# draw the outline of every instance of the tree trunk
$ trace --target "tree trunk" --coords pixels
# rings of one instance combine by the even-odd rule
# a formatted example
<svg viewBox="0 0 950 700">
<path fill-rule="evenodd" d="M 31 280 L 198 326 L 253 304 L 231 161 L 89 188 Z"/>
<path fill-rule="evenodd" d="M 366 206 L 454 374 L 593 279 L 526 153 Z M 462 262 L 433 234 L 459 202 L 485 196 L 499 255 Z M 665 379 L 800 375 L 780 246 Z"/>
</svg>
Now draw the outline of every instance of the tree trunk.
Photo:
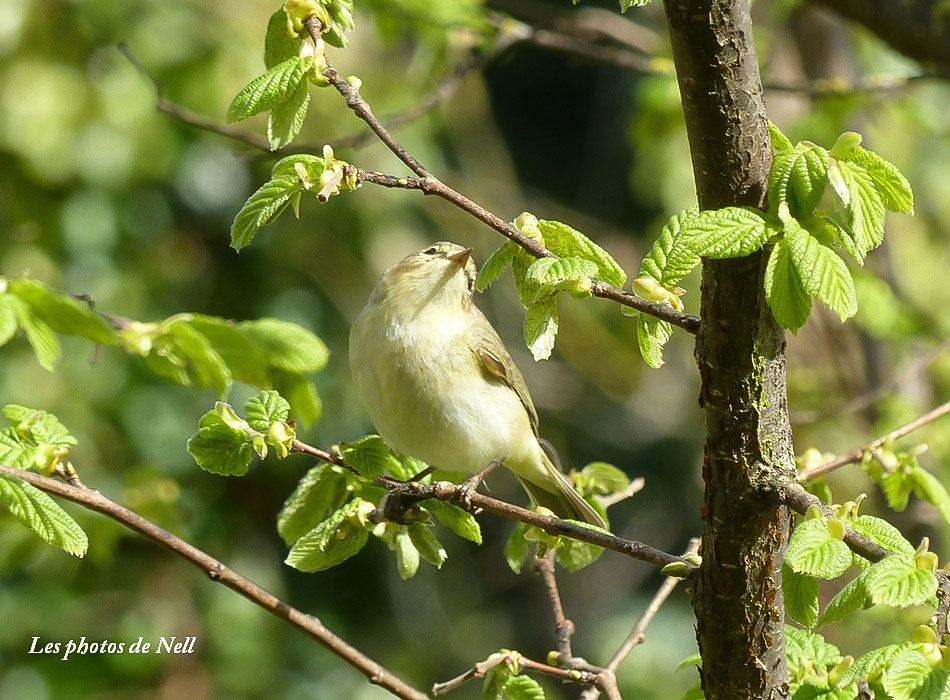
<svg viewBox="0 0 950 700">
<path fill-rule="evenodd" d="M 741 259 L 703 261 L 701 312 L 703 323 L 697 339 L 696 356 L 701 376 L 700 403 L 705 413 L 703 562 L 693 593 L 699 645 L 703 660 L 702 685 L 708 700 L 776 699 L 788 697 L 780 571 L 790 524 L 789 513 L 767 494 L 795 477 L 785 384 L 784 333 L 774 320 L 763 296 L 763 277 L 767 253 L 763 251 Z M 734 205 L 763 205 L 771 151 L 747 0 L 664 0 L 687 127 L 699 204 L 703 210 Z"/>
</svg>

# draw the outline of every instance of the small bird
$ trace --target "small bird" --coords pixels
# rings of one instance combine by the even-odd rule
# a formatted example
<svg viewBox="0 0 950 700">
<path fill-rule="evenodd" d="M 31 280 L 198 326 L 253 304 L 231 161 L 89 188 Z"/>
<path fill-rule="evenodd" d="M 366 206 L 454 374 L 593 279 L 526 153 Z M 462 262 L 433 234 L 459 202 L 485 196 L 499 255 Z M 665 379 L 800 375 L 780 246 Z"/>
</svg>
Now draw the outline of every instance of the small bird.
<svg viewBox="0 0 950 700">
<path fill-rule="evenodd" d="M 523 378 L 494 328 L 473 301 L 476 272 L 471 249 L 449 242 L 438 242 L 410 255 L 385 271 L 350 331 L 349 359 L 357 397 L 381 436 L 392 448 L 436 467 L 476 474 L 496 459 L 517 476 L 535 505 L 546 507 L 559 516 L 606 527 L 602 516 L 574 489 L 569 479 L 549 459 L 539 440 L 538 417 Z"/>
</svg>

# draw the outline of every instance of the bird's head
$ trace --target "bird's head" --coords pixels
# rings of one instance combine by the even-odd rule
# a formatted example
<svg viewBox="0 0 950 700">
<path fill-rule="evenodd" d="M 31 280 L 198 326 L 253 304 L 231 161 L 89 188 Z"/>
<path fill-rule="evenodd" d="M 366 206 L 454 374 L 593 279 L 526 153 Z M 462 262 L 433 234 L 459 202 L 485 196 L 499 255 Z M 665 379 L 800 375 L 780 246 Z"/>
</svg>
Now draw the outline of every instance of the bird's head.
<svg viewBox="0 0 950 700">
<path fill-rule="evenodd" d="M 397 304 L 411 314 L 427 305 L 434 304 L 443 307 L 457 306 L 470 307 L 477 271 L 476 266 L 471 256 L 474 249 L 443 241 L 432 244 L 406 257 L 385 271 L 373 295 L 379 300 Z"/>
</svg>

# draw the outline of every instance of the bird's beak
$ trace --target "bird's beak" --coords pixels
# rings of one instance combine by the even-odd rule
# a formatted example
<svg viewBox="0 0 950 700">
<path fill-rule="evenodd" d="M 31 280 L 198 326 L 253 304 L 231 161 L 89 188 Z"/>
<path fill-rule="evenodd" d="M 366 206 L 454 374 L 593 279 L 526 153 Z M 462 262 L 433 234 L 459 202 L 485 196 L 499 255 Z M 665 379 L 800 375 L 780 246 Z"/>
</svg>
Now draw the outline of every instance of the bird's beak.
<svg viewBox="0 0 950 700">
<path fill-rule="evenodd" d="M 467 262 L 471 258 L 474 249 L 470 247 L 447 257 L 447 259 L 458 264 L 463 270 Z"/>
</svg>

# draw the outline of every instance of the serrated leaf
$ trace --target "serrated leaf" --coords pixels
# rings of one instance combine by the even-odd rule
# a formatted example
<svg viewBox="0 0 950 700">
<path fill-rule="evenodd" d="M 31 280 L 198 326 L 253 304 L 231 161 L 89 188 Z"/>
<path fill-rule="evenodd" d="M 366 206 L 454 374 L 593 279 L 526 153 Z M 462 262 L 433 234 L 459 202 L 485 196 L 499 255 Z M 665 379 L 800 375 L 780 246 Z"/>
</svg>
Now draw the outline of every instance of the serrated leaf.
<svg viewBox="0 0 950 700">
<path fill-rule="evenodd" d="M 528 556 L 529 550 L 528 542 L 525 537 L 527 526 L 523 523 L 519 522 L 514 528 L 511 533 L 506 544 L 505 551 L 505 555 L 506 561 L 513 572 L 519 574 Z"/>
<path fill-rule="evenodd" d="M 0 474 L 0 503 L 8 509 L 12 515 L 42 538 L 46 542 L 62 549 L 73 556 L 83 557 L 88 548 L 88 539 L 81 527 L 47 494 L 31 485 L 17 478 Z"/>
<path fill-rule="evenodd" d="M 615 466 L 604 462 L 592 462 L 585 466 L 580 472 L 582 476 L 590 485 L 590 492 L 599 495 L 608 495 L 621 492 L 630 485 L 630 479 L 624 472 Z"/>
<path fill-rule="evenodd" d="M 858 680 L 866 678 L 885 668 L 898 653 L 910 647 L 910 643 L 904 643 L 889 645 L 873 650 L 858 658 L 847 671 L 839 677 L 838 687 L 844 687 Z"/>
<path fill-rule="evenodd" d="M 937 509 L 948 524 L 950 524 L 950 494 L 941 482 L 934 475 L 917 466 L 909 470 L 908 478 L 916 495 L 932 504 Z"/>
<path fill-rule="evenodd" d="M 909 497 L 913 490 L 913 483 L 908 473 L 899 469 L 884 475 L 878 483 L 881 487 L 890 507 L 896 512 L 902 512 L 907 506 Z"/>
<path fill-rule="evenodd" d="M 570 283 L 588 280 L 597 274 L 598 269 L 595 263 L 580 257 L 566 257 L 562 258 L 541 258 L 534 261 L 526 272 L 526 280 L 541 289 L 541 295 L 550 289 L 561 289 L 568 288 Z"/>
<path fill-rule="evenodd" d="M 950 700 L 950 672 L 939 668 L 934 668 L 917 688 L 913 695 L 914 700 Z"/>
<path fill-rule="evenodd" d="M 526 310 L 524 325 L 524 336 L 526 344 L 536 361 L 544 360 L 549 358 L 554 346 L 558 328 L 558 316 L 556 294 L 550 293 L 534 301 Z"/>
<path fill-rule="evenodd" d="M 777 212 L 780 202 L 787 202 L 793 215 L 800 219 L 810 215 L 820 201 L 828 181 L 829 155 L 826 149 L 808 142 L 801 142 L 792 148 L 776 153 L 769 174 L 768 194 L 770 211 Z"/>
<path fill-rule="evenodd" d="M 268 387 L 271 383 L 269 366 L 257 343 L 237 329 L 235 322 L 216 317 L 197 314 L 190 314 L 185 322 L 205 337 L 230 370 L 234 379 L 258 387 Z"/>
<path fill-rule="evenodd" d="M 268 430 L 273 423 L 288 420 L 290 409 L 290 404 L 274 390 L 266 390 L 253 397 L 246 402 L 244 408 L 245 418 L 252 428 L 264 432 Z"/>
<path fill-rule="evenodd" d="M 857 299 L 852 276 L 845 263 L 835 251 L 821 243 L 793 219 L 789 218 L 785 222 L 785 235 L 784 240 L 788 242 L 790 257 L 804 289 L 835 312 L 843 322 L 857 312 Z"/>
<path fill-rule="evenodd" d="M 190 377 L 198 386 L 210 386 L 220 398 L 225 396 L 231 387 L 232 379 L 230 371 L 223 359 L 215 350 L 207 338 L 185 320 L 173 322 L 167 325 L 167 335 L 174 347 L 174 355 L 185 363 L 184 368 Z"/>
<path fill-rule="evenodd" d="M 32 467 L 35 453 L 35 447 L 25 444 L 12 426 L 0 430 L 0 464 L 19 469 L 28 469 Z"/>
<path fill-rule="evenodd" d="M 769 120 L 768 125 L 771 143 L 774 151 L 779 152 L 789 150 L 793 148 L 793 144 L 784 134 L 775 123 Z"/>
<path fill-rule="evenodd" d="M 0 293 L 0 346 L 5 345 L 15 334 L 18 328 L 16 312 L 14 306 L 15 302 L 12 296 L 6 293 Z"/>
<path fill-rule="evenodd" d="M 272 108 L 291 97 L 306 73 L 313 65 L 313 57 L 300 58 L 295 56 L 277 64 L 266 73 L 254 79 L 243 88 L 234 99 L 228 109 L 226 118 L 228 123 L 239 121 Z"/>
<path fill-rule="evenodd" d="M 477 544 L 482 544 L 482 537 L 479 524 L 472 514 L 454 505 L 433 499 L 422 500 L 419 505 L 433 514 L 445 526 L 457 535 Z"/>
<path fill-rule="evenodd" d="M 678 259 L 686 254 L 678 249 L 684 248 L 694 255 L 711 258 L 733 258 L 748 255 L 762 247 L 770 236 L 771 232 L 762 213 L 756 209 L 745 207 L 727 207 L 720 209 L 703 211 L 683 222 L 682 229 L 669 256 Z"/>
<path fill-rule="evenodd" d="M 445 550 L 433 534 L 431 528 L 419 522 L 413 522 L 408 527 L 408 532 L 411 540 L 421 556 L 424 559 L 438 568 L 440 568 L 447 558 L 447 554 Z"/>
<path fill-rule="evenodd" d="M 786 624 L 785 628 L 786 642 L 786 654 L 789 666 L 802 667 L 807 662 L 814 667 L 830 666 L 838 663 L 842 658 L 839 649 L 826 641 L 821 635 L 792 627 Z"/>
<path fill-rule="evenodd" d="M 267 363 L 274 367 L 291 372 L 317 372 L 325 366 L 329 358 L 329 351 L 321 339 L 311 332 L 296 324 L 272 318 L 263 318 L 258 320 L 241 322 L 237 326 L 238 330 L 257 344 Z"/>
<path fill-rule="evenodd" d="M 914 206 L 914 196 L 910 184 L 897 167 L 876 153 L 858 146 L 853 149 L 845 159 L 862 167 L 867 173 L 881 196 L 884 206 L 891 211 L 907 214 L 913 214 Z"/>
<path fill-rule="evenodd" d="M 325 168 L 325 162 L 323 158 L 309 154 L 293 154 L 280 159 L 273 167 L 271 173 L 271 179 L 281 178 L 290 180 L 300 184 L 302 176 L 311 187 L 317 184 Z"/>
<path fill-rule="evenodd" d="M 535 258 L 519 247 L 512 250 L 512 272 L 518 294 L 523 306 L 527 309 L 533 302 L 537 294 L 537 288 L 526 280 L 526 274 L 529 267 L 534 262 Z"/>
<path fill-rule="evenodd" d="M 810 295 L 805 289 L 792 259 L 788 242 L 784 238 L 777 241 L 771 251 L 766 270 L 764 282 L 766 297 L 775 319 L 779 324 L 795 333 L 806 323 L 811 307 Z"/>
<path fill-rule="evenodd" d="M 404 580 L 411 578 L 417 573 L 420 562 L 420 553 L 409 534 L 407 526 L 400 526 L 394 538 L 391 546 L 396 556 L 397 570 L 401 578 Z"/>
<path fill-rule="evenodd" d="M 475 284 L 476 288 L 479 292 L 483 292 L 494 283 L 511 263 L 513 258 L 511 242 L 506 242 L 494 251 L 484 263 L 478 273 Z"/>
<path fill-rule="evenodd" d="M 382 475 L 391 464 L 398 461 L 380 436 L 374 434 L 362 437 L 351 443 L 342 443 L 340 451 L 343 459 L 363 476 L 369 478 L 374 478 Z"/>
<path fill-rule="evenodd" d="M 246 432 L 229 426 L 215 411 L 210 411 L 201 418 L 199 430 L 187 441 L 187 449 L 200 467 L 212 473 L 224 475 L 242 475 L 246 473 L 254 453 L 252 445 Z"/>
<path fill-rule="evenodd" d="M 539 220 L 538 225 L 543 237 L 545 246 L 559 257 L 579 257 L 594 262 L 597 267 L 596 277 L 619 288 L 626 282 L 626 274 L 617 262 L 602 248 L 580 232 L 561 222 L 545 220 Z"/>
<path fill-rule="evenodd" d="M 575 572 L 597 561 L 603 553 L 603 548 L 598 546 L 567 537 L 563 537 L 556 551 L 557 560 L 571 572 Z M 585 528 L 606 534 L 611 534 L 606 529 L 580 521 L 567 519 L 566 521 Z"/>
<path fill-rule="evenodd" d="M 269 181 L 263 185 L 254 193 L 250 196 L 236 216 L 231 227 L 231 245 L 234 249 L 239 251 L 248 245 L 262 227 L 268 224 L 280 214 L 289 202 L 292 196 L 303 189 L 301 183 L 282 178 L 278 178 Z"/>
<path fill-rule="evenodd" d="M 895 553 L 872 565 L 862 576 L 869 597 L 872 603 L 901 608 L 925 603 L 936 592 L 938 585 L 937 577 L 930 571 L 917 568 L 912 558 Z"/>
<path fill-rule="evenodd" d="M 59 420 L 56 416 L 45 411 L 30 408 L 14 404 L 8 404 L 2 408 L 3 415 L 15 424 L 28 423 L 31 437 L 38 443 L 45 443 L 61 447 L 66 447 L 78 444 L 77 440 Z"/>
<path fill-rule="evenodd" d="M 540 685 L 533 679 L 524 675 L 510 677 L 505 684 L 504 689 L 509 700 L 544 700 L 545 696 L 544 692 Z"/>
<path fill-rule="evenodd" d="M 693 207 L 677 213 L 662 227 L 660 236 L 641 263 L 640 276 L 652 277 L 669 290 L 674 286 L 699 263 L 699 257 L 693 253 L 689 246 L 677 245 L 685 224 L 700 213 L 697 207 Z"/>
<path fill-rule="evenodd" d="M 909 700 L 916 695 L 914 691 L 922 685 L 931 671 L 931 667 L 926 657 L 916 649 L 904 649 L 896 654 L 891 660 L 887 667 L 887 674 L 883 682 L 884 688 L 894 700 Z"/>
<path fill-rule="evenodd" d="M 277 528 L 280 535 L 288 545 L 292 545 L 303 535 L 318 526 L 330 508 L 339 502 L 345 491 L 347 482 L 346 477 L 331 465 L 322 464 L 309 470 L 300 481 L 292 494 L 285 502 L 277 518 Z"/>
<path fill-rule="evenodd" d="M 30 306 L 36 317 L 42 320 L 54 331 L 64 335 L 79 336 L 100 344 L 113 344 L 119 341 L 114 329 L 87 304 L 67 295 L 56 291 L 42 283 L 33 280 L 21 278 L 8 282 L 8 292 L 17 296 Z"/>
<path fill-rule="evenodd" d="M 637 324 L 638 346 L 644 360 L 651 368 L 658 369 L 664 364 L 663 355 L 663 349 L 665 345 L 672 337 L 672 325 L 668 322 L 646 314 L 640 313 L 637 317 Z"/>
<path fill-rule="evenodd" d="M 819 628 L 844 618 L 845 616 L 866 606 L 868 599 L 868 594 L 864 586 L 862 574 L 843 587 L 829 603 L 821 615 L 817 623 Z"/>
<path fill-rule="evenodd" d="M 304 123 L 308 110 L 310 99 L 306 81 L 302 81 L 289 98 L 273 107 L 269 116 L 267 126 L 267 137 L 271 150 L 276 150 L 291 144 L 299 133 Z"/>
<path fill-rule="evenodd" d="M 355 517 L 360 502 L 354 499 L 339 509 L 313 529 L 299 538 L 292 547 L 286 559 L 285 563 L 301 571 L 308 572 L 321 571 L 336 565 L 358 553 L 367 542 L 368 532 L 357 522 Z"/>
<path fill-rule="evenodd" d="M 848 192 L 848 202 L 844 205 L 848 215 L 848 226 L 855 248 L 862 257 L 871 250 L 877 247 L 883 242 L 885 225 L 885 208 L 883 200 L 873 180 L 866 170 L 857 163 L 848 161 L 838 161 L 837 166 Z"/>
<path fill-rule="evenodd" d="M 916 548 L 904 538 L 898 529 L 883 519 L 868 515 L 861 515 L 849 522 L 850 527 L 868 538 L 893 552 L 903 554 L 911 557 L 915 554 Z"/>
<path fill-rule="evenodd" d="M 782 577 L 782 588 L 786 611 L 789 617 L 807 628 L 814 627 L 818 619 L 819 612 L 818 589 L 818 580 L 812 577 L 797 573 L 787 566 L 783 564 Z"/>
<path fill-rule="evenodd" d="M 288 18 L 282 6 L 270 17 L 265 36 L 264 60 L 266 68 L 270 69 L 287 60 L 298 56 L 299 50 L 303 42 L 301 38 L 290 35 Z"/>
<path fill-rule="evenodd" d="M 832 536 L 825 520 L 819 518 L 802 521 L 795 529 L 790 539 L 784 562 L 796 572 L 821 579 L 831 579 L 841 575 L 852 564 L 850 550 L 844 542 Z"/>
<path fill-rule="evenodd" d="M 45 369 L 52 371 L 61 354 L 61 345 L 52 328 L 42 319 L 38 317 L 32 308 L 25 302 L 17 296 L 14 308 L 19 326 L 24 332 L 30 345 L 34 352 L 40 365 Z"/>
</svg>

